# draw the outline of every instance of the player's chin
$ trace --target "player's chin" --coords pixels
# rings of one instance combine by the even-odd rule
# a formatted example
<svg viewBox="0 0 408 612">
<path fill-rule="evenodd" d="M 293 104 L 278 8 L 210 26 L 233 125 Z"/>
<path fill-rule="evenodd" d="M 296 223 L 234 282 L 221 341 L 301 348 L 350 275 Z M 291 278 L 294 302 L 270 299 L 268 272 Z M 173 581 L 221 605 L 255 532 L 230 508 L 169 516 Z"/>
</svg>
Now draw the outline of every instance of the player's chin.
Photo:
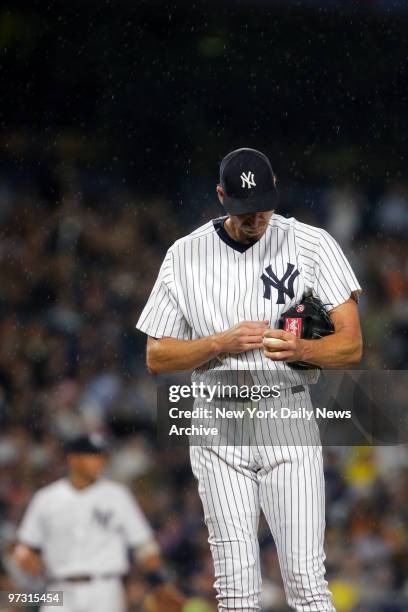
<svg viewBox="0 0 408 612">
<path fill-rule="evenodd" d="M 256 230 L 252 230 L 248 228 L 245 228 L 245 233 L 247 237 L 248 238 L 253 239 L 257 239 L 261 238 L 264 232 L 265 228 L 263 227 L 264 228 L 259 228 Z"/>
</svg>

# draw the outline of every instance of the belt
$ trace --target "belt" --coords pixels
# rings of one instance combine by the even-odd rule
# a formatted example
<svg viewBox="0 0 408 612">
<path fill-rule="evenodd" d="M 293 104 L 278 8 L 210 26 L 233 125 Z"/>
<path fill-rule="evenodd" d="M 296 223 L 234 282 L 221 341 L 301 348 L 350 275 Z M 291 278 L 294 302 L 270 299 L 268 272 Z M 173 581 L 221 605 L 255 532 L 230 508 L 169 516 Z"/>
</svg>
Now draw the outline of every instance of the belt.
<svg viewBox="0 0 408 612">
<path fill-rule="evenodd" d="M 305 389 L 304 385 L 298 385 L 290 388 L 290 391 L 293 393 L 291 394 L 296 394 L 305 391 Z"/>
<path fill-rule="evenodd" d="M 86 582 L 90 582 L 94 580 L 106 580 L 115 578 L 118 579 L 122 579 L 122 575 L 118 574 L 110 573 L 105 574 L 97 575 L 86 575 L 88 574 L 69 576 L 65 577 L 53 578 L 50 582 L 56 583 L 57 582 L 80 583 Z"/>
</svg>

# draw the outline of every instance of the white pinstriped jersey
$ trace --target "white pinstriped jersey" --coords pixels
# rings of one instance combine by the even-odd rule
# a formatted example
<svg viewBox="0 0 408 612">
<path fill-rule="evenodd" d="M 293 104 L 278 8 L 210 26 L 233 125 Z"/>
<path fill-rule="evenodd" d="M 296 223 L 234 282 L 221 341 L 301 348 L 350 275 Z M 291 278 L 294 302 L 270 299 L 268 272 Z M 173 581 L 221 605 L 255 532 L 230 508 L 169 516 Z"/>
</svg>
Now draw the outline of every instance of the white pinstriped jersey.
<svg viewBox="0 0 408 612">
<path fill-rule="evenodd" d="M 148 335 L 156 338 L 171 337 L 182 339 L 195 339 L 224 331 L 244 320 L 268 320 L 271 328 L 275 328 L 282 313 L 301 300 L 305 290 L 312 289 L 329 310 L 345 302 L 352 293 L 359 294 L 361 289 L 352 269 L 339 245 L 326 231 L 274 213 L 263 236 L 251 245 L 243 245 L 233 240 L 224 229 L 225 217 L 210 221 L 176 242 L 169 248 L 148 301 L 135 327 Z M 262 372 L 261 385 L 271 381 L 267 373 L 278 374 L 281 387 L 316 382 L 317 370 L 294 371 L 286 363 L 273 361 L 265 357 L 262 350 L 257 349 L 238 354 L 222 354 L 195 371 L 195 380 L 206 370 L 227 371 L 246 370 Z"/>
<path fill-rule="evenodd" d="M 62 478 L 37 491 L 30 502 L 18 531 L 18 538 L 20 542 L 34 549 L 40 549 L 49 577 L 63 577 L 83 574 L 100 575 L 106 573 L 125 574 L 129 568 L 128 549 L 142 547 L 154 542 L 154 535 L 136 500 L 124 485 L 102 478 L 86 488 L 79 490 L 73 487 L 67 478 Z"/>
</svg>

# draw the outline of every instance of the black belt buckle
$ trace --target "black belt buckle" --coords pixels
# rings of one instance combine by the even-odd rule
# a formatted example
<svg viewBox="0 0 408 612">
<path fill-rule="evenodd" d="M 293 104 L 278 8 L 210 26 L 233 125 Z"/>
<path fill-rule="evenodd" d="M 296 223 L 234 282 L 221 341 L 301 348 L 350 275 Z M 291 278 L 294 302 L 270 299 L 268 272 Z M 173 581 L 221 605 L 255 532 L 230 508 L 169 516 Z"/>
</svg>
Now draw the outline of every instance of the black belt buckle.
<svg viewBox="0 0 408 612">
<path fill-rule="evenodd" d="M 291 387 L 292 394 L 296 394 L 304 391 L 305 389 L 306 388 L 302 385 L 298 385 Z"/>
</svg>

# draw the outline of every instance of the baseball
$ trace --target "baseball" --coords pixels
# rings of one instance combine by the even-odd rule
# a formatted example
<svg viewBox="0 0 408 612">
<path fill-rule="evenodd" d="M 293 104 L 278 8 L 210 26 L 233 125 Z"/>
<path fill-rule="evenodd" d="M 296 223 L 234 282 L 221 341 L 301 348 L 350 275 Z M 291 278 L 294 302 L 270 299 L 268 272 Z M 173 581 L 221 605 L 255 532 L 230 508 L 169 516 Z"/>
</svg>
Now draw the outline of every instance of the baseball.
<svg viewBox="0 0 408 612">
<path fill-rule="evenodd" d="M 264 338 L 264 344 L 266 348 L 267 348 L 269 352 L 277 352 L 282 349 L 274 347 L 275 344 L 284 341 L 284 340 L 276 338 Z"/>
</svg>

